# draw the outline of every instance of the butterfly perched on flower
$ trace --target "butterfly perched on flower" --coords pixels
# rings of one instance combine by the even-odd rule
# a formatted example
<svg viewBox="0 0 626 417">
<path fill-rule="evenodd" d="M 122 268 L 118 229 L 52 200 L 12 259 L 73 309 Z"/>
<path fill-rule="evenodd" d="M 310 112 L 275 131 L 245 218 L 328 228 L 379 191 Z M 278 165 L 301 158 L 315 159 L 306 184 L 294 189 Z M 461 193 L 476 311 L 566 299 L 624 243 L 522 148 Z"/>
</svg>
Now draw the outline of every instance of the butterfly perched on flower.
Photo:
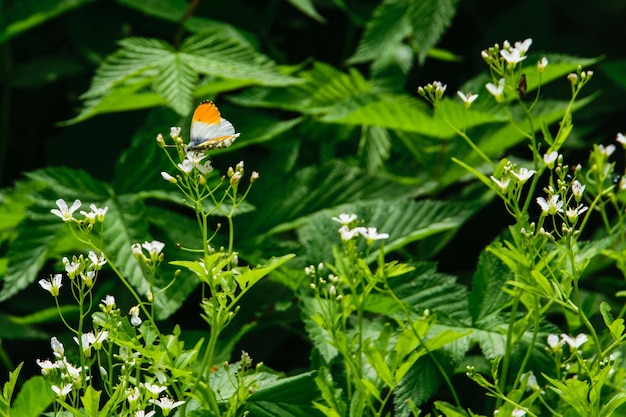
<svg viewBox="0 0 626 417">
<path fill-rule="evenodd" d="M 185 148 L 186 151 L 191 150 L 204 150 L 224 148 L 230 146 L 240 134 L 235 132 L 233 125 L 227 120 L 222 117 L 216 105 L 208 99 L 199 104 L 193 114 L 190 132 L 190 142 Z"/>
</svg>

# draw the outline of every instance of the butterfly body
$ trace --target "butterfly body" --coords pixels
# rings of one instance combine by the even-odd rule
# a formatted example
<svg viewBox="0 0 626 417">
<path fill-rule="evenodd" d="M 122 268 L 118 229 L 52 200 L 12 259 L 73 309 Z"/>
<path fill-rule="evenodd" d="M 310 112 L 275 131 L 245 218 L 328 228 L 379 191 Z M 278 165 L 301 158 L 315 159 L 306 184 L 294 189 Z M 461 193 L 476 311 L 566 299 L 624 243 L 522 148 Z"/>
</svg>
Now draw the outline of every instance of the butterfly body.
<svg viewBox="0 0 626 417">
<path fill-rule="evenodd" d="M 230 146 L 239 135 L 235 130 L 232 124 L 227 120 L 222 118 L 217 106 L 212 102 L 207 100 L 200 103 L 194 112 L 192 119 L 190 133 L 190 141 L 185 150 L 203 150 L 223 148 Z"/>
</svg>

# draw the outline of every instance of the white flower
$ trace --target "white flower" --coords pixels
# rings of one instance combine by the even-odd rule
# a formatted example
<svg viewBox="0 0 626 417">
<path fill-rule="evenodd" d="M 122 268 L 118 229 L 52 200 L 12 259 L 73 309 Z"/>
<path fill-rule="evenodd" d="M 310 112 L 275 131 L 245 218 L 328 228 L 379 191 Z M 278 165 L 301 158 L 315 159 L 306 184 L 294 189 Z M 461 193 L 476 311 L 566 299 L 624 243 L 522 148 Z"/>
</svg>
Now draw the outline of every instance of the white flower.
<svg viewBox="0 0 626 417">
<path fill-rule="evenodd" d="M 85 354 L 86 358 L 91 356 L 91 348 L 93 344 L 96 340 L 96 338 L 92 331 L 87 333 L 82 333 L 80 341 L 77 337 L 73 337 L 74 340 L 80 347 L 82 343 L 82 349 Z"/>
<path fill-rule="evenodd" d="M 203 163 L 205 164 L 199 164 L 196 166 L 199 172 L 205 177 L 213 171 L 214 169 L 212 165 L 210 160 L 208 160 Z"/>
<path fill-rule="evenodd" d="M 40 279 L 39 283 L 42 288 L 50 292 L 53 297 L 57 297 L 59 294 L 60 288 L 62 285 L 62 274 L 55 274 L 48 280 L 44 279 Z"/>
<path fill-rule="evenodd" d="M 617 133 L 616 137 L 616 141 L 622 145 L 622 146 L 626 147 L 626 136 L 622 133 Z"/>
<path fill-rule="evenodd" d="M 525 386 L 526 391 L 530 391 L 531 390 L 536 391 L 540 389 L 538 382 L 536 377 L 532 371 L 529 371 L 521 376 L 522 379 L 527 378 L 526 381 L 526 388 Z"/>
<path fill-rule="evenodd" d="M 478 95 L 479 94 L 473 94 L 470 92 L 464 93 L 460 91 L 457 91 L 457 94 L 461 99 L 464 103 L 466 108 L 469 108 L 472 103 L 477 99 Z"/>
<path fill-rule="evenodd" d="M 102 266 L 106 264 L 107 262 L 105 258 L 104 253 L 101 252 L 99 255 L 92 251 L 90 251 L 88 255 L 88 256 L 92 263 L 92 267 L 96 270 L 100 270 Z"/>
<path fill-rule="evenodd" d="M 85 273 L 81 274 L 82 279 L 89 288 L 93 287 L 94 283 L 95 275 L 95 271 L 91 270 Z"/>
<path fill-rule="evenodd" d="M 171 127 L 170 130 L 170 137 L 174 139 L 180 136 L 181 128 L 179 127 Z"/>
<path fill-rule="evenodd" d="M 552 152 L 545 154 L 544 153 L 543 159 L 546 166 L 551 169 L 554 167 L 554 163 L 557 159 L 559 155 L 557 151 L 552 151 Z"/>
<path fill-rule="evenodd" d="M 543 73 L 548 64 L 548 60 L 546 57 L 542 57 L 537 63 L 537 69 L 539 73 Z"/>
<path fill-rule="evenodd" d="M 513 171 L 510 172 L 517 178 L 519 182 L 523 184 L 524 183 L 536 173 L 536 171 L 534 170 L 530 170 L 526 168 L 520 168 L 519 172 L 517 173 Z"/>
<path fill-rule="evenodd" d="M 500 53 L 502 57 L 510 65 L 514 65 L 526 59 L 526 56 L 524 56 L 521 50 L 514 48 L 509 50 L 505 49 L 501 49 Z"/>
<path fill-rule="evenodd" d="M 179 401 L 175 402 L 170 398 L 166 396 L 163 396 L 158 400 L 151 399 L 148 401 L 160 407 L 164 416 L 167 416 L 172 409 L 177 407 L 185 403 L 185 401 Z"/>
<path fill-rule="evenodd" d="M 116 307 L 116 301 L 113 295 L 106 295 L 104 299 L 101 300 L 103 304 L 102 303 L 101 307 L 105 312 L 109 312 L 113 311 Z"/>
<path fill-rule="evenodd" d="M 137 256 L 141 256 L 143 252 L 142 251 L 141 245 L 139 243 L 135 243 L 131 245 L 131 250 L 133 254 L 137 257 Z"/>
<path fill-rule="evenodd" d="M 71 392 L 72 388 L 72 384 L 68 383 L 69 384 L 66 384 L 61 387 L 55 386 L 57 385 L 52 385 L 51 389 L 57 394 L 57 396 L 63 399 Z"/>
<path fill-rule="evenodd" d="M 135 417 L 151 417 L 157 412 L 153 410 L 147 413 L 143 410 L 140 410 L 135 413 Z"/>
<path fill-rule="evenodd" d="M 574 208 L 567 208 L 566 213 L 567 218 L 568 218 L 571 223 L 575 223 L 580 215 L 588 210 L 588 207 L 581 204 L 578 207 Z"/>
<path fill-rule="evenodd" d="M 509 185 L 510 181 L 510 179 L 509 178 L 501 180 L 496 179 L 494 176 L 490 176 L 491 180 L 498 186 L 501 192 L 501 193 L 505 193 Z"/>
<path fill-rule="evenodd" d="M 110 333 L 106 330 L 97 330 L 95 335 L 95 339 L 91 345 L 95 348 L 93 349 L 99 350 L 101 347 L 103 342 L 108 339 L 108 333 Z"/>
<path fill-rule="evenodd" d="M 518 408 L 516 408 L 511 412 L 511 416 L 514 417 L 522 417 L 526 415 L 526 411 L 522 409 Z"/>
<path fill-rule="evenodd" d="M 64 356 L 64 347 L 62 343 L 55 337 L 53 336 L 51 339 L 51 346 L 54 356 L 58 359 L 62 359 Z"/>
<path fill-rule="evenodd" d="M 159 394 L 167 389 L 167 387 L 158 385 L 157 384 L 145 383 L 144 385 L 147 391 L 151 393 L 153 398 L 157 398 Z"/>
<path fill-rule="evenodd" d="M 81 265 L 80 262 L 70 261 L 67 257 L 63 257 L 62 261 L 65 267 L 65 269 L 70 279 L 72 279 L 76 276 L 79 271 Z"/>
<path fill-rule="evenodd" d="M 163 171 L 162 173 L 161 171 L 161 175 L 163 179 L 171 183 L 175 183 L 177 182 L 176 178 L 175 178 L 168 173 Z"/>
<path fill-rule="evenodd" d="M 98 208 L 95 204 L 91 204 L 90 207 L 91 211 L 95 216 L 97 220 L 101 222 L 104 221 L 105 216 L 108 211 L 108 207 L 100 208 Z"/>
<path fill-rule="evenodd" d="M 572 181 L 572 193 L 574 196 L 577 202 L 581 200 L 583 192 L 584 192 L 586 186 L 582 184 L 577 180 Z"/>
<path fill-rule="evenodd" d="M 601 153 L 608 157 L 609 156 L 613 154 L 616 149 L 615 145 L 612 144 L 605 146 L 601 144 L 599 145 L 598 146 L 598 150 L 599 149 Z"/>
<path fill-rule="evenodd" d="M 142 319 L 138 316 L 140 311 L 138 306 L 134 306 L 130 309 L 129 313 L 131 317 L 130 321 L 133 326 L 138 326 L 142 323 Z"/>
<path fill-rule="evenodd" d="M 182 163 L 177 164 L 177 165 L 180 169 L 182 171 L 187 174 L 188 174 L 192 171 L 195 166 L 195 165 L 191 160 L 186 158 L 187 159 L 184 159 Z"/>
<path fill-rule="evenodd" d="M 51 213 L 59 217 L 65 222 L 67 222 L 74 219 L 73 214 L 82 204 L 80 200 L 76 199 L 70 208 L 67 204 L 63 199 L 57 199 L 56 202 L 58 209 L 51 209 Z"/>
<path fill-rule="evenodd" d="M 521 53 L 524 54 L 527 52 L 532 44 L 532 38 L 528 38 L 523 41 L 519 42 L 520 41 L 515 42 L 514 47 L 516 49 Z"/>
<path fill-rule="evenodd" d="M 49 360 L 44 360 L 42 361 L 39 359 L 36 360 L 37 365 L 41 367 L 42 369 L 41 371 L 44 376 L 48 375 L 51 371 L 58 368 L 58 364 L 53 362 Z"/>
<path fill-rule="evenodd" d="M 539 197 L 535 200 L 542 210 L 542 215 L 553 215 L 558 212 L 563 213 L 563 201 L 559 201 L 559 194 L 555 194 L 550 197 L 549 202 L 543 197 Z"/>
<path fill-rule="evenodd" d="M 570 348 L 576 349 L 578 348 L 588 340 L 588 336 L 583 333 L 581 333 L 576 336 L 576 338 L 573 338 L 565 334 L 561 334 L 561 336 L 562 340 L 570 346 Z"/>
<path fill-rule="evenodd" d="M 554 334 L 550 334 L 547 338 L 547 342 L 548 344 L 553 350 L 562 344 L 561 341 L 561 340 L 558 335 Z"/>
<path fill-rule="evenodd" d="M 498 82 L 497 86 L 491 83 L 486 84 L 486 88 L 495 98 L 498 103 L 503 102 L 504 98 L 503 92 L 504 92 L 505 79 L 501 78 Z"/>
<path fill-rule="evenodd" d="M 165 245 L 164 243 L 156 240 L 151 241 L 153 242 L 147 242 L 147 241 L 142 244 L 142 246 L 149 254 L 151 258 L 154 257 L 158 257 Z"/>
<path fill-rule="evenodd" d="M 359 227 L 352 229 L 351 230 L 348 226 L 344 225 L 339 230 L 339 232 L 341 236 L 341 240 L 344 241 L 348 241 L 350 240 L 360 233 L 360 229 L 362 229 L 363 228 Z"/>
<path fill-rule="evenodd" d="M 130 388 L 129 387 L 126 391 L 127 395 L 127 399 L 130 405 L 132 406 L 138 401 L 140 393 L 139 388 L 135 386 L 136 387 Z"/>
<path fill-rule="evenodd" d="M 372 244 L 375 240 L 388 239 L 389 237 L 390 236 L 386 233 L 378 233 L 376 228 L 374 227 L 369 227 L 365 228 L 361 227 L 362 228 L 357 228 L 359 233 L 367 240 L 368 244 Z"/>
<path fill-rule="evenodd" d="M 332 217 L 332 220 L 337 222 L 343 225 L 347 225 L 351 223 L 356 220 L 357 220 L 358 216 L 355 214 L 349 214 L 343 213 L 336 217 Z"/>
</svg>

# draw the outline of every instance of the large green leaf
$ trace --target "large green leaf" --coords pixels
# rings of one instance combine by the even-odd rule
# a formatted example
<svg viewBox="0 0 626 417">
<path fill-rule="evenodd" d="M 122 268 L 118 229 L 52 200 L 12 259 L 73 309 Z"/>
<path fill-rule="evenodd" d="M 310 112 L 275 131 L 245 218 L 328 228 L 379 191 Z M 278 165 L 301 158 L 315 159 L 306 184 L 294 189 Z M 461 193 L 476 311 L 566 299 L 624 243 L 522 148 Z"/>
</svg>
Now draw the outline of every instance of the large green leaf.
<svg viewBox="0 0 626 417">
<path fill-rule="evenodd" d="M 41 376 L 36 376 L 31 378 L 23 384 L 20 391 L 14 401 L 10 410 L 10 416 L 15 417 L 33 417 L 43 415 L 44 411 L 52 404 L 53 400 L 52 390 L 49 387 L 49 383 Z"/>
<path fill-rule="evenodd" d="M 435 235 L 442 234 L 441 239 L 449 239 L 445 232 L 456 231 L 479 207 L 475 202 L 458 202 L 425 200 L 416 202 L 405 198 L 390 198 L 386 198 L 363 202 L 357 202 L 332 209 L 327 209 L 315 215 L 306 226 L 298 230 L 299 238 L 305 249 L 309 261 L 315 263 L 329 261 L 332 257 L 332 245 L 341 243 L 338 232 L 340 225 L 330 219 L 342 213 L 355 213 L 363 220 L 365 226 L 377 228 L 378 232 L 389 233 L 389 238 L 375 243 L 370 250 L 374 254 L 379 247 L 383 246 L 386 253 L 399 250 L 409 244 Z M 431 242 L 431 246 L 441 249 L 440 245 Z"/>
<path fill-rule="evenodd" d="M 156 39 L 133 37 L 125 38 L 119 42 L 120 49 L 107 57 L 98 70 L 88 91 L 83 95 L 84 107 L 79 115 L 67 123 L 77 122 L 101 113 L 150 107 L 167 104 L 180 115 L 186 115 L 191 111 L 193 104 L 193 97 L 199 85 L 200 76 L 205 76 L 209 80 L 216 78 L 235 80 L 235 83 L 227 84 L 227 88 L 235 89 L 247 84 L 276 85 L 289 85 L 300 80 L 283 74 L 275 63 L 257 51 L 239 37 L 232 37 L 217 26 L 210 30 L 192 35 L 184 40 L 177 48 L 163 41 Z"/>
<path fill-rule="evenodd" d="M 277 178 L 264 177 L 255 184 L 255 189 L 251 196 L 261 196 L 263 200 L 258 203 L 251 201 L 259 208 L 255 213 L 246 216 L 248 226 L 245 235 L 250 238 L 259 238 L 266 234 L 273 234 L 288 230 L 292 230 L 308 222 L 308 217 L 318 211 L 356 201 L 405 196 L 415 193 L 412 188 L 406 187 L 380 177 L 371 176 L 359 168 L 348 166 L 340 162 L 334 161 L 319 167 L 313 166 L 304 168 L 287 178 L 280 174 Z M 272 199 L 267 199 L 266 195 L 273 195 Z"/>
<path fill-rule="evenodd" d="M 317 388 L 314 381 L 316 372 L 308 372 L 290 377 L 278 379 L 272 382 L 266 382 L 262 383 L 260 388 L 246 401 L 246 408 L 250 413 L 250 415 L 261 417 L 320 417 L 323 415 L 313 407 L 312 403 L 318 396 Z"/>
</svg>

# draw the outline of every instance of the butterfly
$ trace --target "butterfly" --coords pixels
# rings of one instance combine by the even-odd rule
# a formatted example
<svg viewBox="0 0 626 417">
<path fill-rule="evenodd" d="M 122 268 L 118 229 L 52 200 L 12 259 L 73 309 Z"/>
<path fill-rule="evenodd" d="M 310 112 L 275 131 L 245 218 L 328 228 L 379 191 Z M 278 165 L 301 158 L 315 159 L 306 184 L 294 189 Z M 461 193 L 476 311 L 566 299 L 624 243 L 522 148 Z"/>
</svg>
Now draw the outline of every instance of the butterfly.
<svg viewBox="0 0 626 417">
<path fill-rule="evenodd" d="M 190 142 L 185 148 L 186 151 L 193 150 L 205 150 L 223 148 L 230 146 L 240 134 L 235 132 L 233 125 L 227 120 L 222 118 L 217 106 L 209 100 L 206 100 L 201 102 L 195 110 L 193 114 L 190 131 Z"/>
</svg>

